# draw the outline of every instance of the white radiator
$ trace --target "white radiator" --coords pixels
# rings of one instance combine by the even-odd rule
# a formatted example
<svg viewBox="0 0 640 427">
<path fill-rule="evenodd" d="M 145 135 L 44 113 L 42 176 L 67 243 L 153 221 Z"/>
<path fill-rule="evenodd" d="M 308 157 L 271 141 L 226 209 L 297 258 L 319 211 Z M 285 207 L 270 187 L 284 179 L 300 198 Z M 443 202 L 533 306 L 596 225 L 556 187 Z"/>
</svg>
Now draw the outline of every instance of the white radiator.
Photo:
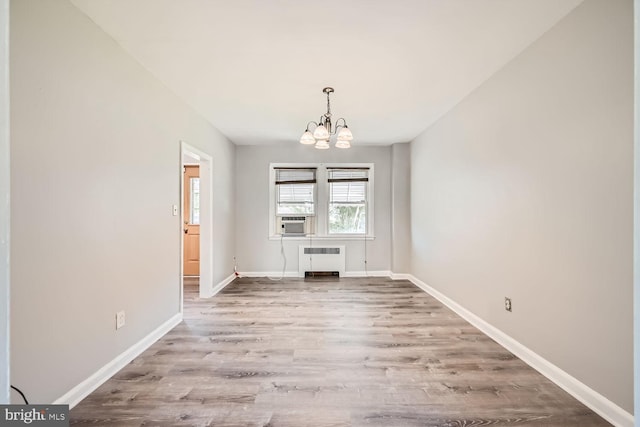
<svg viewBox="0 0 640 427">
<path fill-rule="evenodd" d="M 345 274 L 345 246 L 312 247 L 299 245 L 299 277 L 304 277 L 306 272 L 338 272 L 342 278 Z"/>
</svg>

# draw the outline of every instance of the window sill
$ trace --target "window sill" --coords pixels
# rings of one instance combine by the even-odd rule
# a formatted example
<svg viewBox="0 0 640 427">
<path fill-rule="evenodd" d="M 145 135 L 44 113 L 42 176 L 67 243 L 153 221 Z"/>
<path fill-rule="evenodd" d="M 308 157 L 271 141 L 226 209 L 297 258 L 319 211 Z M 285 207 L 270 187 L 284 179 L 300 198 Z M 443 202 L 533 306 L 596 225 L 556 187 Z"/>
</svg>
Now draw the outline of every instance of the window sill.
<svg viewBox="0 0 640 427">
<path fill-rule="evenodd" d="M 375 236 L 350 235 L 338 236 L 333 235 L 329 236 L 310 235 L 304 236 L 286 236 L 282 238 L 281 235 L 270 235 L 268 240 L 282 240 L 280 239 L 291 241 L 310 241 L 308 240 L 317 241 L 356 241 L 371 240 L 375 240 Z"/>
</svg>

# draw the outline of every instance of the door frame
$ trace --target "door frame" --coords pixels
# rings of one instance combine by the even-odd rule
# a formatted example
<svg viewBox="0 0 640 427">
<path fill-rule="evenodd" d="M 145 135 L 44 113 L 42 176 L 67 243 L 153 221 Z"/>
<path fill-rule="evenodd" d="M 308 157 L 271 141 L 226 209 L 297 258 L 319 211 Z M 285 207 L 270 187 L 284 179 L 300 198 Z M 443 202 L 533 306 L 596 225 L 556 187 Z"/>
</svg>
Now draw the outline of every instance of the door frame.
<svg viewBox="0 0 640 427">
<path fill-rule="evenodd" d="M 183 226 L 186 213 L 184 211 L 184 156 L 187 155 L 197 160 L 200 167 L 200 268 L 199 297 L 204 298 L 212 297 L 213 283 L 213 206 L 212 202 L 213 196 L 212 169 L 213 158 L 208 154 L 190 145 L 184 141 L 180 141 L 180 220 L 179 224 L 180 246 L 180 312 L 183 312 L 184 298 L 184 268 L 183 264 L 184 256 L 184 249 Z"/>
</svg>

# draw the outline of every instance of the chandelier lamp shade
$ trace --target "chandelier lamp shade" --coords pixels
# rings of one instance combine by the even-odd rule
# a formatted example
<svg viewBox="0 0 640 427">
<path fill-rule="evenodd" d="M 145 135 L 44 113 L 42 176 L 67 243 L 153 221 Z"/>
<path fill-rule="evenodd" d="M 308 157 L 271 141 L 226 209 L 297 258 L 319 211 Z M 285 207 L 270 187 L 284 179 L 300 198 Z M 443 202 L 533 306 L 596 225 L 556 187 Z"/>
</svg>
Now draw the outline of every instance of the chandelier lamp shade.
<svg viewBox="0 0 640 427">
<path fill-rule="evenodd" d="M 329 142 L 332 136 L 338 136 L 334 147 L 345 149 L 350 148 L 353 137 L 351 132 L 344 118 L 340 118 L 335 121 L 335 126 L 332 122 L 332 116 L 330 106 L 330 94 L 334 92 L 334 89 L 326 86 L 323 90 L 327 97 L 327 112 L 321 116 L 319 122 L 312 121 L 308 123 L 304 133 L 300 139 L 300 144 L 311 145 L 315 145 L 315 148 L 323 150 L 331 148 Z"/>
</svg>

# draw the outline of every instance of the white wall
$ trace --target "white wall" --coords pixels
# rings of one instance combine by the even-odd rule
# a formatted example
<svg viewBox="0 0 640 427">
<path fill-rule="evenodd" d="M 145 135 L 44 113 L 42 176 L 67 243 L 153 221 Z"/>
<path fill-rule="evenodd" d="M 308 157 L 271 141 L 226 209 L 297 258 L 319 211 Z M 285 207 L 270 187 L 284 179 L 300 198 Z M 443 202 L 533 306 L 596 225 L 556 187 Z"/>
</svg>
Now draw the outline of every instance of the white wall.
<svg viewBox="0 0 640 427">
<path fill-rule="evenodd" d="M 411 220 L 410 206 L 411 178 L 410 158 L 411 148 L 410 144 L 406 143 L 398 143 L 391 146 L 391 156 L 392 186 L 391 193 L 392 201 L 391 205 L 392 209 L 391 218 L 392 237 L 391 260 L 391 269 L 393 273 L 409 273 L 411 270 L 411 232 L 410 228 Z"/>
<path fill-rule="evenodd" d="M 390 146 L 372 147 L 355 146 L 347 150 L 332 149 L 323 151 L 308 146 L 292 143 L 287 145 L 277 146 L 238 146 L 236 150 L 236 229 L 238 264 L 239 272 L 280 272 L 283 266 L 279 240 L 269 240 L 269 163 L 374 163 L 374 212 L 375 240 L 367 240 L 367 266 L 369 271 L 390 271 L 390 251 L 391 237 L 390 233 L 391 195 Z M 346 272 L 364 272 L 364 240 L 351 241 L 331 240 L 333 244 L 346 244 Z M 298 274 L 298 246 L 308 242 L 285 239 L 284 244 L 287 261 L 287 272 Z"/>
<path fill-rule="evenodd" d="M 11 379 L 35 402 L 52 402 L 177 313 L 180 306 L 180 216 L 172 216 L 171 205 L 180 205 L 180 139 L 213 156 L 214 252 L 214 283 L 232 274 L 234 248 L 233 187 L 235 146 L 156 80 L 90 20 L 66 0 L 20 0 L 11 2 L 11 186 L 12 198 L 11 305 Z M 127 326 L 115 332 L 115 312 L 125 309 Z"/>
<path fill-rule="evenodd" d="M 587 0 L 413 142 L 411 156 L 412 273 L 425 282 L 512 337 L 629 412 L 633 412 L 632 256 L 633 214 L 633 16 L 631 0 Z M 504 296 L 513 298 L 513 313 L 506 312 L 503 307 Z"/>
<path fill-rule="evenodd" d="M 9 0 L 0 0 L 0 404 L 9 403 L 9 277 L 9 263 L 10 189 L 9 110 L 9 77 L 8 73 L 9 23 Z"/>
</svg>

